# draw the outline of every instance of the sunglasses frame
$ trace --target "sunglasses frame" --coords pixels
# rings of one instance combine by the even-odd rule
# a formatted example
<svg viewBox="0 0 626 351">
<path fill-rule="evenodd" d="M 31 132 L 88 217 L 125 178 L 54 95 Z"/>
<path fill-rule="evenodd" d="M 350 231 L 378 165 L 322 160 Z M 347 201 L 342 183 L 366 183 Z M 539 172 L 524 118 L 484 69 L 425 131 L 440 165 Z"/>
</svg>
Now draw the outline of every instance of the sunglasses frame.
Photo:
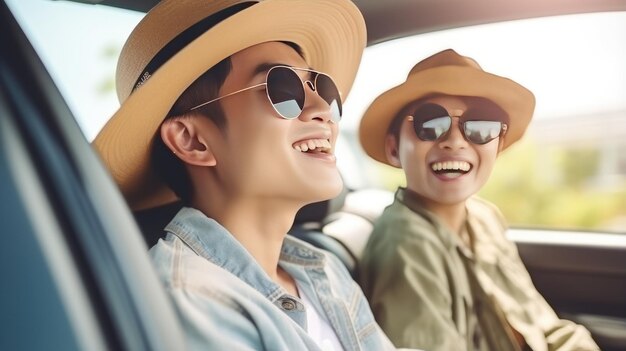
<svg viewBox="0 0 626 351">
<path fill-rule="evenodd" d="M 449 112 L 441 105 L 433 103 L 427 103 L 429 104 L 438 106 L 447 113 L 443 116 L 433 117 L 420 122 L 419 130 L 422 130 L 424 123 L 436 119 L 445 117 L 450 118 L 450 125 L 448 129 L 438 137 L 432 140 L 423 139 L 418 131 L 418 120 L 415 116 L 415 112 L 426 104 L 416 107 L 412 115 L 411 114 L 413 129 L 419 139 L 423 141 L 437 141 L 447 136 L 453 127 L 453 118 L 459 118 L 458 127 L 465 140 L 470 143 L 477 145 L 484 145 L 496 139 L 505 135 L 508 130 L 508 124 L 500 120 L 462 120 L 463 114 L 459 116 L 451 116 Z M 466 132 L 465 124 L 468 122 L 496 122 L 500 123 L 500 130 L 497 136 L 493 138 L 481 143 L 470 140 Z"/>
<path fill-rule="evenodd" d="M 317 88 L 317 80 L 320 75 L 322 75 L 330 79 L 336 90 L 339 98 L 339 108 L 340 112 L 338 118 L 332 117 L 329 121 L 336 122 L 342 119 L 343 111 L 343 105 L 341 99 L 341 93 L 331 76 L 325 73 L 310 69 L 293 67 L 284 65 L 277 65 L 270 68 L 266 73 L 265 82 L 253 85 L 221 96 L 195 106 L 189 109 L 188 112 L 190 112 L 220 100 L 236 94 L 263 86 L 265 86 L 265 92 L 269 102 L 274 110 L 281 118 L 289 120 L 298 118 L 302 113 L 303 109 L 296 117 L 287 117 L 280 113 L 276 108 L 270 97 L 267 85 L 267 83 L 269 76 L 273 70 L 283 68 L 292 71 L 298 78 L 301 83 L 305 93 L 304 96 L 303 107 L 306 102 L 306 85 L 310 87 L 313 91 L 319 95 Z M 296 71 L 303 71 L 313 73 L 316 75 L 313 81 L 309 80 L 302 80 Z"/>
</svg>

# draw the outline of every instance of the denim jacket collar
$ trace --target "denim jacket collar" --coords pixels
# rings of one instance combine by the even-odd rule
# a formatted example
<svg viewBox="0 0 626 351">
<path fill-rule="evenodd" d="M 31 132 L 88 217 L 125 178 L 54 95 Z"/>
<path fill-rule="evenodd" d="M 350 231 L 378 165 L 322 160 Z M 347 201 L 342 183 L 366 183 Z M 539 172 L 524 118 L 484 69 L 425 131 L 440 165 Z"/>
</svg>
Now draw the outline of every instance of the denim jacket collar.
<svg viewBox="0 0 626 351">
<path fill-rule="evenodd" d="M 307 332 L 307 309 L 314 308 L 326 318 L 339 338 L 344 350 L 391 350 L 393 346 L 377 325 L 364 296 L 343 265 L 336 257 L 288 235 L 284 239 L 278 264 L 296 280 L 299 289 L 310 298 L 311 306 L 305 306 L 299 298 L 291 295 L 269 277 L 252 256 L 225 228 L 199 211 L 191 208 L 182 208 L 165 229 L 168 234 L 151 251 L 165 279 L 170 280 L 174 276 L 193 280 L 194 286 L 199 284 L 204 287 L 203 294 L 219 291 L 220 301 L 225 301 L 227 306 L 236 306 L 235 310 L 229 312 L 225 315 L 212 315 L 205 318 L 216 320 L 234 318 L 240 314 L 257 321 L 272 320 L 271 325 L 237 324 L 237 328 L 245 328 L 236 332 L 236 337 L 251 336 L 253 349 L 320 350 Z M 213 306 L 217 301 L 201 298 L 187 301 L 187 294 L 172 294 L 182 306 L 197 304 L 201 307 Z M 220 274 L 227 272 L 216 287 L 211 272 L 212 266 L 219 267 Z M 197 269 L 196 261 L 191 252 L 206 260 L 206 273 Z M 238 287 L 237 294 L 222 294 L 222 286 L 230 285 Z M 189 275 L 185 274 L 189 269 L 185 262 L 195 262 Z M 250 289 L 254 289 L 260 294 L 253 294 Z M 192 322 L 194 317 L 185 315 Z M 287 347 L 276 347 L 284 343 Z M 255 338 L 255 333 L 263 337 Z"/>
<path fill-rule="evenodd" d="M 245 247 L 238 241 L 221 224 L 206 216 L 199 210 L 187 207 L 183 207 L 170 223 L 166 226 L 165 231 L 169 232 L 176 236 L 198 255 L 223 268 L 238 277 L 257 290 L 272 302 L 276 302 L 279 298 L 287 294 L 285 290 L 273 281 L 261 267 Z M 289 271 L 287 267 L 294 264 L 310 268 L 323 267 L 325 258 L 323 253 L 306 246 L 288 236 L 284 240 L 280 255 L 279 264 Z M 288 272 L 292 274 L 297 272 Z"/>
</svg>

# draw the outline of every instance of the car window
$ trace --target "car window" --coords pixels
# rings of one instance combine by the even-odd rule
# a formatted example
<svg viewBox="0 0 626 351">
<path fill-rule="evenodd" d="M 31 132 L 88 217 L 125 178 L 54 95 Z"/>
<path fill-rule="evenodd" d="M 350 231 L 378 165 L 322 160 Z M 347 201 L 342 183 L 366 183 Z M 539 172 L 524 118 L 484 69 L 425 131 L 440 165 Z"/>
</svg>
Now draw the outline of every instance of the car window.
<svg viewBox="0 0 626 351">
<path fill-rule="evenodd" d="M 404 81 L 408 72 L 415 63 L 443 49 L 452 48 L 461 54 L 476 59 L 486 71 L 511 78 L 530 89 L 536 95 L 537 103 L 535 114 L 525 138 L 500 156 L 493 173 L 480 195 L 496 203 L 512 226 L 594 230 L 626 233 L 626 153 L 626 89 L 626 12 L 612 12 L 548 17 L 466 27 L 412 36 L 375 45 L 366 49 L 353 90 L 345 106 L 348 115 L 341 126 L 367 172 L 363 184 L 392 190 L 405 182 L 400 170 L 369 160 L 358 147 L 358 124 L 360 116 L 378 94 Z"/>
<path fill-rule="evenodd" d="M 513 227 L 537 228 L 577 229 L 626 233 L 626 154 L 620 151 L 626 149 L 626 51 L 626 12 L 611 12 L 548 17 L 466 27 L 416 35 L 367 47 L 352 91 L 345 104 L 338 150 L 338 162 L 346 183 L 351 188 L 377 187 L 391 191 L 404 182 L 400 171 L 373 161 L 363 154 L 357 139 L 360 116 L 379 93 L 402 82 L 414 63 L 447 47 L 476 59 L 485 70 L 510 78 L 529 88 L 537 97 L 536 113 L 525 138 L 502 154 L 490 179 L 479 195 L 495 202 Z M 113 84 L 117 57 L 128 34 L 142 17 L 142 13 L 105 6 L 46 0 L 8 0 L 9 4 L 65 97 L 87 139 L 91 141 L 118 106 Z"/>
<path fill-rule="evenodd" d="M 134 349 L 166 350 L 184 347 L 180 325 L 150 262 L 144 241 L 123 198 L 88 143 L 61 95 L 13 16 L 17 12 L 3 1 L 0 5 L 0 117 L 0 193 L 1 221 L 9 236 L 2 252 L 2 273 L 4 277 L 0 349 Z M 39 44 L 38 49 L 50 72 L 56 69 L 49 61 L 51 55 L 44 52 Z M 47 42 L 67 39 L 52 28 L 47 28 L 52 36 Z M 48 6 L 43 2 L 17 2 L 18 7 L 27 4 Z M 83 43 L 76 41 L 71 45 L 79 54 Z M 22 8 L 21 20 L 30 13 Z M 56 16 L 56 12 L 48 9 L 47 16 Z M 82 72 L 83 66 L 76 64 L 74 69 Z M 64 74 L 57 74 L 57 85 Z"/>
<path fill-rule="evenodd" d="M 98 132 L 119 106 L 115 90 L 115 70 L 119 53 L 128 35 L 144 15 L 143 13 L 106 6 L 86 4 L 66 1 L 34 0 L 8 0 L 7 3 L 55 82 L 88 140 L 93 140 Z"/>
<path fill-rule="evenodd" d="M 31 181 L 23 179 L 28 172 L 23 159 L 19 175 L 13 173 L 11 166 L 20 150 L 7 133 L 16 131 L 3 120 L 0 125 L 0 192 L 4 201 L 0 201 L 0 220 L 9 231 L 5 233 L 11 236 L 10 243 L 5 243 L 0 249 L 0 273 L 3 278 L 0 303 L 2 334 L 0 341 L 0 350 L 35 350 L 40 349 L 79 350 L 79 336 L 75 335 L 71 326 L 72 321 L 69 313 L 63 307 L 63 297 L 55 283 L 55 270 L 49 264 L 50 252 L 59 248 L 41 247 L 41 238 L 37 238 L 37 232 L 30 221 L 26 205 L 16 189 L 18 185 L 15 178 L 19 176 L 22 183 Z M 0 101 L 0 108 L 5 116 L 4 101 Z M 32 333 L 35 329 L 38 333 L 36 338 Z M 10 154 L 4 150 L 12 150 Z M 45 250 L 48 255 L 44 256 Z M 27 184 L 32 187 L 32 183 Z"/>
</svg>

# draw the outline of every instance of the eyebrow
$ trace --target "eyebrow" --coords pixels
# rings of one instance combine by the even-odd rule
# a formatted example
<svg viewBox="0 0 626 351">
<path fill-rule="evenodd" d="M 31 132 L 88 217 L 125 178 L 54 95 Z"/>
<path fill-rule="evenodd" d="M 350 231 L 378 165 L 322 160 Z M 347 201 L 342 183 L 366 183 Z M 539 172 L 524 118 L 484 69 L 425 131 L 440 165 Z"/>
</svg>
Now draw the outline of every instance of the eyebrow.
<svg viewBox="0 0 626 351">
<path fill-rule="evenodd" d="M 254 69 L 252 73 L 252 77 L 253 77 L 261 73 L 265 73 L 271 69 L 273 67 L 278 66 L 282 66 L 293 67 L 293 66 L 282 63 L 274 62 L 267 62 L 269 63 L 264 63 L 260 64 Z"/>
<path fill-rule="evenodd" d="M 265 73 L 275 66 L 284 66 L 293 68 L 297 70 L 298 68 L 291 65 L 279 62 L 267 62 L 269 63 L 264 63 L 260 64 L 253 70 L 251 75 L 250 78 L 251 79 L 258 75 L 258 74 Z M 308 70 L 312 70 L 309 66 L 304 69 Z"/>
</svg>

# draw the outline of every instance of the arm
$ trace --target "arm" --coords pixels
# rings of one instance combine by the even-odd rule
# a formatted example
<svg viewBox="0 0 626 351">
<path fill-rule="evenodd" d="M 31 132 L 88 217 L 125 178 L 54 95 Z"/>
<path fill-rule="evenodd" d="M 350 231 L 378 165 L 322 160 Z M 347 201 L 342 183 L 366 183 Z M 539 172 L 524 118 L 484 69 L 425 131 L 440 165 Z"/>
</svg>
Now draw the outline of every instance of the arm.
<svg viewBox="0 0 626 351">
<path fill-rule="evenodd" d="M 567 320 L 560 319 L 542 296 L 536 289 L 519 255 L 516 245 L 505 236 L 507 225 L 502 214 L 496 206 L 484 200 L 476 198 L 472 210 L 481 220 L 476 224 L 476 228 L 482 228 L 482 232 L 490 237 L 490 240 L 499 253 L 498 265 L 497 269 L 489 269 L 490 264 L 483 263 L 486 272 L 490 272 L 491 278 L 494 284 L 500 287 L 501 291 L 506 292 L 506 299 L 499 299 L 511 326 L 523 336 L 524 342 L 534 349 L 546 349 L 552 351 L 564 351 L 579 350 L 583 351 L 600 350 L 584 327 Z M 513 305 L 505 301 L 516 301 Z"/>
<path fill-rule="evenodd" d="M 528 300 L 522 305 L 529 320 L 530 318 L 528 329 L 538 328 L 542 340 L 538 340 L 534 333 L 522 332 L 526 343 L 532 347 L 536 346 L 540 343 L 547 346 L 547 350 L 552 351 L 594 351 L 599 349 L 586 328 L 571 321 L 559 318 L 552 308 L 537 290 L 532 282 L 531 278 L 522 261 L 516 248 L 514 243 L 511 242 L 512 247 L 510 256 L 512 263 L 516 266 L 515 270 L 519 285 L 519 289 L 523 289 Z"/>
</svg>

